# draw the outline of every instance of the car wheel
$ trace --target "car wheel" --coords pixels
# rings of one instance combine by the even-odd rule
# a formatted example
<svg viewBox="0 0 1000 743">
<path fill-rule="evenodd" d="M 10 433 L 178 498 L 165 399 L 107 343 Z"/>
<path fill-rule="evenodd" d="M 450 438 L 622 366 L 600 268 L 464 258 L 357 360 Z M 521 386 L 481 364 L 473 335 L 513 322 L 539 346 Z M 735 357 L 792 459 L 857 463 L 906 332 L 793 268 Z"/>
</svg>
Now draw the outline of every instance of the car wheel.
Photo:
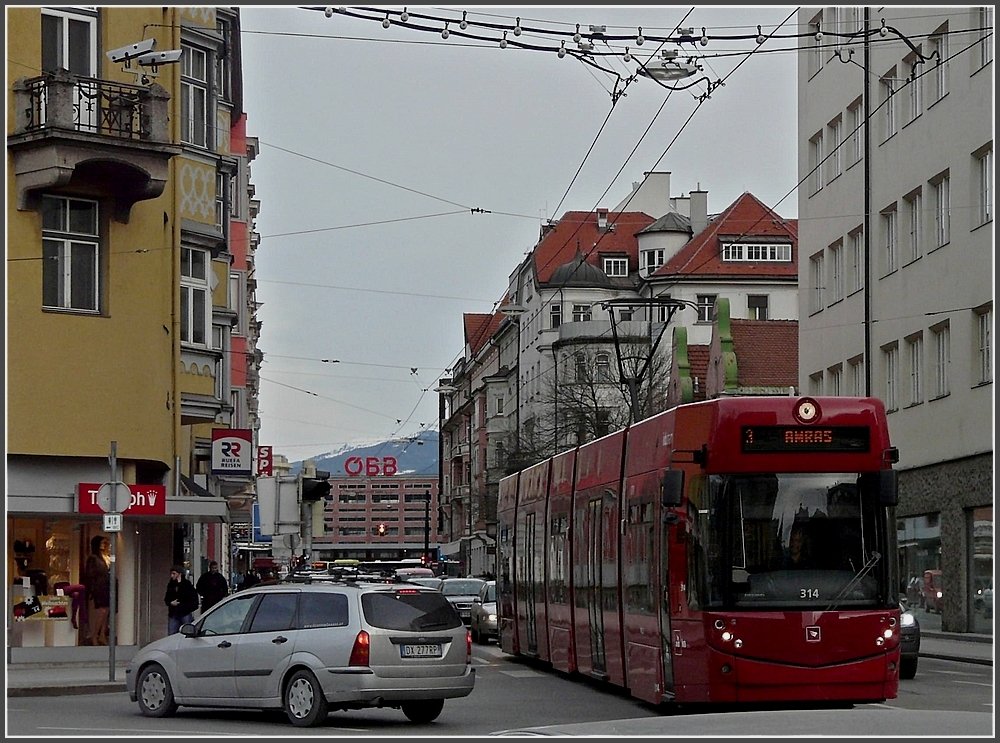
<svg viewBox="0 0 1000 743">
<path fill-rule="evenodd" d="M 913 679 L 916 675 L 918 659 L 916 658 L 905 658 L 900 660 L 900 679 Z"/>
<path fill-rule="evenodd" d="M 435 699 L 433 700 L 424 700 L 409 702 L 405 702 L 401 704 L 402 711 L 409 720 L 415 723 L 429 723 L 435 720 L 439 716 L 443 709 L 444 699 Z"/>
<path fill-rule="evenodd" d="M 168 676 L 164 669 L 158 663 L 143 668 L 137 680 L 136 690 L 138 704 L 143 715 L 151 717 L 165 717 L 173 715 L 178 706 L 175 702 L 171 684 Z"/>
<path fill-rule="evenodd" d="M 303 727 L 312 726 L 325 719 L 328 714 L 328 705 L 320 685 L 312 671 L 302 669 L 296 672 L 289 681 L 285 689 L 284 698 L 284 710 L 287 717 L 293 725 Z"/>
</svg>

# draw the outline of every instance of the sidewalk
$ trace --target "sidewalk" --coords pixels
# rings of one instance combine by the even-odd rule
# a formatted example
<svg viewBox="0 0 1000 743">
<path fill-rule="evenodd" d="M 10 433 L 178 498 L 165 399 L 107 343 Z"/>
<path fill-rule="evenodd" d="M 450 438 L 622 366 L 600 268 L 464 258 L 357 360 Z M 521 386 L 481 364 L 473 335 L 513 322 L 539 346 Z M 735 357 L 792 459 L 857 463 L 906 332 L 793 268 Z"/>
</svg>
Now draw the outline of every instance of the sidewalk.
<svg viewBox="0 0 1000 743">
<path fill-rule="evenodd" d="M 114 680 L 111 680 L 110 664 L 107 659 L 102 663 L 95 662 L 39 663 L 11 663 L 7 665 L 6 674 L 7 697 L 36 696 L 57 696 L 73 694 L 111 693 L 125 691 L 125 669 L 127 659 L 116 662 Z M 921 637 L 920 656 L 993 666 L 993 638 L 989 635 L 958 634 L 924 630 Z"/>
</svg>

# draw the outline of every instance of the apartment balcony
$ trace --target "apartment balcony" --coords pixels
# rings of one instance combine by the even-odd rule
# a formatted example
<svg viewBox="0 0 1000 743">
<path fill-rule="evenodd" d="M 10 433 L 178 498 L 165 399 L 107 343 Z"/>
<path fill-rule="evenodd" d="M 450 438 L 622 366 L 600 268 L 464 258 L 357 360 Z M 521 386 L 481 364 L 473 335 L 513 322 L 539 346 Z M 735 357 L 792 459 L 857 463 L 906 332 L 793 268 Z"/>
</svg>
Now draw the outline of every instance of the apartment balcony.
<svg viewBox="0 0 1000 743">
<path fill-rule="evenodd" d="M 603 319 L 578 322 L 563 322 L 558 329 L 558 343 L 598 339 L 611 343 L 613 340 L 610 320 Z M 649 340 L 649 324 L 643 320 L 631 320 L 629 321 L 616 321 L 616 328 L 619 338 Z"/>
<path fill-rule="evenodd" d="M 13 132 L 7 137 L 7 147 L 13 162 L 18 210 L 37 209 L 40 195 L 44 192 L 71 187 L 86 193 L 110 198 L 113 218 L 125 224 L 135 203 L 161 196 L 168 179 L 170 159 L 182 149 L 170 143 L 168 132 L 168 92 L 157 84 L 143 86 L 75 76 L 64 70 L 29 79 L 21 78 L 13 85 L 15 122 Z"/>
</svg>

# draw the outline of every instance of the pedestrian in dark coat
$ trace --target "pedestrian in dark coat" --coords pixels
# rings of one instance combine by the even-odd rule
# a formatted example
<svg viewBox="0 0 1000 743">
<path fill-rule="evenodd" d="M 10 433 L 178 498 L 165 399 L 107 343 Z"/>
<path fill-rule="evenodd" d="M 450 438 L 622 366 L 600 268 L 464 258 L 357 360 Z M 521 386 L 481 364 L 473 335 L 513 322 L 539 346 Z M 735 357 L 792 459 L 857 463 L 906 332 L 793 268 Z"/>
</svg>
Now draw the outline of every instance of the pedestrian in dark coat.
<svg viewBox="0 0 1000 743">
<path fill-rule="evenodd" d="M 227 581 L 219 571 L 218 562 L 212 560 L 209 564 L 209 570 L 200 577 L 196 585 L 196 591 L 201 597 L 201 610 L 203 613 L 229 594 L 229 587 Z"/>
<path fill-rule="evenodd" d="M 183 568 L 179 566 L 172 566 L 170 573 L 170 577 L 165 594 L 164 601 L 168 609 L 168 634 L 177 633 L 183 624 L 193 622 L 193 612 L 198 609 L 199 599 L 198 594 L 194 586 L 184 575 Z"/>
</svg>

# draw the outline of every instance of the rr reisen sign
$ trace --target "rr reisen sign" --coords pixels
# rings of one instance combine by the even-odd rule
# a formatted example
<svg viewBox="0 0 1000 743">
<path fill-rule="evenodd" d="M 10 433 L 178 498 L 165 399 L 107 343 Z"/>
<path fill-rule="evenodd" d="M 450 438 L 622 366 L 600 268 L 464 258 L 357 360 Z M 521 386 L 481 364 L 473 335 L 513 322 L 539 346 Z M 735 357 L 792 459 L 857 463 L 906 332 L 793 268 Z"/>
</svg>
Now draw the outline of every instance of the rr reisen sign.
<svg viewBox="0 0 1000 743">
<path fill-rule="evenodd" d="M 127 512 L 129 516 L 156 515 L 165 515 L 166 488 L 162 485 L 146 485 L 128 484 L 131 495 L 131 501 Z M 104 514 L 98 502 L 97 496 L 101 483 L 78 483 L 78 500 L 77 509 L 78 513 L 93 514 Z"/>
</svg>

